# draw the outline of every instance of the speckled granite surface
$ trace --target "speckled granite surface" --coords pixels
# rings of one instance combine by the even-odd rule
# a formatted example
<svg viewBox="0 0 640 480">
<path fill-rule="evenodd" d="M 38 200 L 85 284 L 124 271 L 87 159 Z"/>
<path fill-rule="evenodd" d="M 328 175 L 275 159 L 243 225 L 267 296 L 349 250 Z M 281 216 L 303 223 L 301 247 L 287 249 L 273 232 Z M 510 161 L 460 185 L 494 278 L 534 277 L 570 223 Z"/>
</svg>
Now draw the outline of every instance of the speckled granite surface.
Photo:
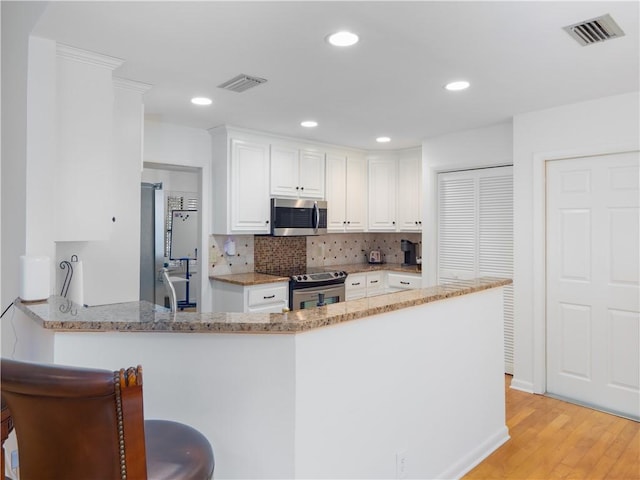
<svg viewBox="0 0 640 480">
<path fill-rule="evenodd" d="M 313 271 L 323 270 L 324 271 L 344 271 L 351 274 L 382 270 L 406 273 L 421 273 L 416 266 L 403 266 L 400 264 L 389 263 L 379 264 L 367 264 L 360 263 L 356 264 L 338 265 L 330 267 L 314 267 Z M 252 272 L 253 273 L 246 273 L 222 275 L 213 275 L 208 278 L 238 285 L 248 286 L 276 282 L 289 281 L 289 277 L 285 277 L 265 274 Z"/>
<path fill-rule="evenodd" d="M 58 331 L 98 332 L 103 331 L 142 332 L 259 333 L 297 333 L 401 309 L 510 284 L 512 279 L 486 277 L 472 280 L 354 300 L 312 309 L 294 311 L 286 313 L 203 313 L 179 312 L 174 316 L 164 308 L 143 301 L 84 308 L 58 296 L 51 296 L 48 301 L 37 303 L 23 303 L 17 300 L 15 306 L 46 328 Z"/>
<path fill-rule="evenodd" d="M 349 274 L 362 273 L 374 271 L 390 271 L 404 273 L 421 273 L 416 265 L 410 266 L 403 266 L 397 263 L 367 264 L 359 263 L 361 264 L 338 265 L 335 269 L 344 271 Z"/>
<path fill-rule="evenodd" d="M 221 275 L 215 275 L 208 277 L 212 279 L 238 285 L 249 286 L 269 283 L 282 282 L 288 282 L 290 277 L 282 276 L 278 276 L 252 272 L 249 273 Z"/>
</svg>

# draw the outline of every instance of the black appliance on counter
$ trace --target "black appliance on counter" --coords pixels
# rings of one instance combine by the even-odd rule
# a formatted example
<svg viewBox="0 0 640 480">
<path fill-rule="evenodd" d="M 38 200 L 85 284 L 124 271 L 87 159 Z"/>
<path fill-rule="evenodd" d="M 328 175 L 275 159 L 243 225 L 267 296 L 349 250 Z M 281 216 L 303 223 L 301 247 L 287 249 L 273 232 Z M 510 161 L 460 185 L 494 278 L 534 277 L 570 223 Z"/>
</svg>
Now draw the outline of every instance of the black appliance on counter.
<svg viewBox="0 0 640 480">
<path fill-rule="evenodd" d="M 343 271 L 318 271 L 295 275 L 291 275 L 289 283 L 289 309 L 296 310 L 311 308 L 318 306 L 341 302 L 345 300 L 345 281 L 347 277 L 347 273 Z"/>
<path fill-rule="evenodd" d="M 417 244 L 405 239 L 401 239 L 401 249 L 404 253 L 404 261 L 401 266 L 417 265 Z"/>
</svg>

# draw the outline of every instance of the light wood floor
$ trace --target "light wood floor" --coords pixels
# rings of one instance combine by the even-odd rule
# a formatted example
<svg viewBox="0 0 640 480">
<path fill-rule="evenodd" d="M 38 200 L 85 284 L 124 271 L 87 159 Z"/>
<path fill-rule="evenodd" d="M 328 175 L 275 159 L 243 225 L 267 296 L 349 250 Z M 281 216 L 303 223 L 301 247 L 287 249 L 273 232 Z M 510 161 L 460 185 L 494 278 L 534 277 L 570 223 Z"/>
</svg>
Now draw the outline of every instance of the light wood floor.
<svg viewBox="0 0 640 480">
<path fill-rule="evenodd" d="M 534 395 L 509 389 L 511 377 L 506 375 L 505 383 L 507 427 L 512 438 L 463 478 L 480 480 L 497 479 L 549 480 L 554 479 L 597 480 L 606 479 L 629 480 L 640 480 L 640 423 L 539 395 Z"/>
</svg>

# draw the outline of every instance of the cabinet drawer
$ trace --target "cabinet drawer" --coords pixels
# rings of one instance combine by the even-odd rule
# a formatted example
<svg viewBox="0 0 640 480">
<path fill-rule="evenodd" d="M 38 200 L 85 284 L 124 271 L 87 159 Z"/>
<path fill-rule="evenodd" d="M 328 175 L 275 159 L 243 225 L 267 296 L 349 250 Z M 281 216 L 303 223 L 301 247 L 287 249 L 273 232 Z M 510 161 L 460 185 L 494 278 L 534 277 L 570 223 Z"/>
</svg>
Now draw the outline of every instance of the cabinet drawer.
<svg viewBox="0 0 640 480">
<path fill-rule="evenodd" d="M 345 282 L 345 287 L 347 291 L 365 290 L 367 285 L 366 280 L 366 274 L 349 274 Z"/>
<path fill-rule="evenodd" d="M 387 279 L 387 284 L 390 289 L 414 289 L 421 288 L 421 276 L 416 274 L 404 274 L 389 272 Z"/>
<path fill-rule="evenodd" d="M 276 303 L 287 303 L 288 287 L 284 285 L 276 285 L 278 286 L 252 287 L 248 292 L 248 300 L 247 302 L 249 307 L 253 307 Z"/>
<path fill-rule="evenodd" d="M 377 295 L 384 293 L 384 272 L 380 271 L 381 272 L 374 272 L 368 273 L 366 277 L 367 285 L 367 296 Z"/>
<path fill-rule="evenodd" d="M 345 296 L 346 300 L 353 300 L 366 297 L 366 274 L 349 274 L 345 282 Z"/>
</svg>

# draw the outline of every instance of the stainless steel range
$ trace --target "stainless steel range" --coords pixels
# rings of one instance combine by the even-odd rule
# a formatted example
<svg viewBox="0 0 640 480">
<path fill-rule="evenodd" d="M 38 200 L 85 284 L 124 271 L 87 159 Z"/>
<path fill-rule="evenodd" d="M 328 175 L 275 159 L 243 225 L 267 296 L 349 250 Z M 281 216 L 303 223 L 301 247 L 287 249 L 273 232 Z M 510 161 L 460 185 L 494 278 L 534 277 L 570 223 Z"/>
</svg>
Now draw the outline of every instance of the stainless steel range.
<svg viewBox="0 0 640 480">
<path fill-rule="evenodd" d="M 343 271 L 321 271 L 317 272 L 308 272 L 304 274 L 296 275 L 291 275 L 289 283 L 289 309 L 294 310 L 312 308 L 317 306 L 340 302 L 345 300 L 345 281 L 347 277 L 347 273 Z"/>
</svg>

